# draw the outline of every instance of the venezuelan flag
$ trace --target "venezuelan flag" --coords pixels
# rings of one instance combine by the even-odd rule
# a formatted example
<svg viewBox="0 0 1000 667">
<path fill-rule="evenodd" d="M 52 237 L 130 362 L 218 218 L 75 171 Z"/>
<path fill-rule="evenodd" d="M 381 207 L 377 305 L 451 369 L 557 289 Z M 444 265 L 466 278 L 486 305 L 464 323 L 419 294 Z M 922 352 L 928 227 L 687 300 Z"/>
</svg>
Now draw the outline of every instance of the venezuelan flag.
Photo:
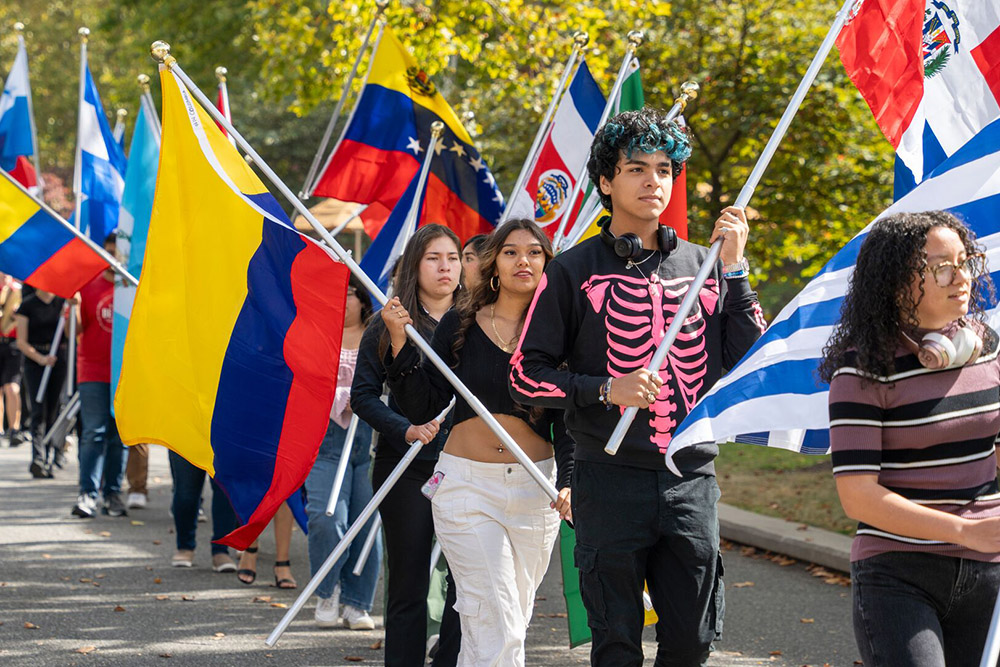
<svg viewBox="0 0 1000 667">
<path fill-rule="evenodd" d="M 315 188 L 314 195 L 370 205 L 362 215 L 367 235 L 374 238 L 419 169 L 430 140 L 432 122 L 440 120 L 446 125 L 427 179 L 425 210 L 419 222 L 435 222 L 450 227 L 463 239 L 475 234 L 491 232 L 503 210 L 503 198 L 467 131 L 431 80 L 390 30 L 386 28 L 371 63 L 366 81 L 343 138 L 335 148 Z"/>
<path fill-rule="evenodd" d="M 54 293 L 64 298 L 70 298 L 84 285 L 110 265 L 62 222 L 45 210 L 8 172 L 0 170 L 0 271 L 7 273 L 19 280 L 40 289 Z"/>
<path fill-rule="evenodd" d="M 300 487 L 312 466 L 329 420 L 335 390 L 349 270 L 318 244 L 296 232 L 272 196 L 208 115 L 171 71 L 162 70 L 163 120 L 159 170 L 142 274 L 126 338 L 121 375 L 115 402 L 119 431 L 125 444 L 160 443 L 211 474 L 226 492 L 242 525 L 220 542 L 242 549 L 250 545 L 283 502 Z"/>
</svg>

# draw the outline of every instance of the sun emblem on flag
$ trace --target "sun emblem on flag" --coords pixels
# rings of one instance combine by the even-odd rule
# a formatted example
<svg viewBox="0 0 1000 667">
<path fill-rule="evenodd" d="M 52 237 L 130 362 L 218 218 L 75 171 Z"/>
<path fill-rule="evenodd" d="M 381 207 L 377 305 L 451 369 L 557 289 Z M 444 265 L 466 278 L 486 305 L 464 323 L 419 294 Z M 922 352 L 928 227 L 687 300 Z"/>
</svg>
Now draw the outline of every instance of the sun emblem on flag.
<svg viewBox="0 0 1000 667">
<path fill-rule="evenodd" d="M 568 197 L 571 183 L 567 174 L 561 170 L 553 169 L 542 173 L 538 181 L 538 187 L 535 202 L 535 220 L 540 226 L 544 226 L 554 221 L 562 211 Z"/>
<path fill-rule="evenodd" d="M 922 37 L 924 72 L 925 78 L 931 78 L 943 70 L 951 58 L 952 54 L 958 51 L 961 40 L 958 15 L 944 2 L 940 0 L 930 0 L 929 5 L 925 12 Z"/>
<path fill-rule="evenodd" d="M 427 73 L 419 68 L 414 66 L 406 69 L 406 77 L 407 83 L 411 91 L 419 95 L 429 97 L 433 97 L 437 91 L 435 85 Z"/>
</svg>

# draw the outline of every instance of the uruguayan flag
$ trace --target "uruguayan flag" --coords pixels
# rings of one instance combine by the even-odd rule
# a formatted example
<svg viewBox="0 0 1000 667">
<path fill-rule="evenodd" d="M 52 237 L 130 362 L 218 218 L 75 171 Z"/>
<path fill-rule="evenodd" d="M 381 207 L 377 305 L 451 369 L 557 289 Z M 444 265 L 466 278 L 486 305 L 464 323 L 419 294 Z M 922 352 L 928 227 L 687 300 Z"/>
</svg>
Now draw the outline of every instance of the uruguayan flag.
<svg viewBox="0 0 1000 667">
<path fill-rule="evenodd" d="M 838 321 L 841 306 L 860 246 L 871 224 L 850 241 L 782 311 L 739 364 L 720 380 L 679 425 L 667 450 L 667 465 L 673 470 L 672 456 L 679 450 L 697 443 L 734 442 L 766 445 L 813 454 L 828 452 L 828 385 L 818 380 L 817 373 L 823 349 Z M 880 218 L 896 213 L 943 209 L 954 213 L 971 227 L 987 250 L 987 265 L 1000 270 L 1000 120 L 989 125 L 930 174 L 923 182 L 881 214 Z M 1000 273 L 992 273 L 995 282 L 1000 282 Z"/>
<path fill-rule="evenodd" d="M 84 96 L 80 109 L 77 162 L 74 180 L 74 191 L 83 193 L 81 227 L 97 244 L 102 244 L 106 237 L 116 229 L 126 170 L 126 159 L 121 147 L 114 137 L 88 66 L 84 68 Z"/>
<path fill-rule="evenodd" d="M 116 246 L 120 260 L 133 276 L 140 277 L 141 273 L 153 204 L 159 159 L 160 131 L 150 102 L 143 97 L 131 140 L 130 153 L 130 166 L 126 176 L 118 222 Z M 112 404 L 120 375 L 126 334 L 136 291 L 136 287 L 117 280 L 114 289 L 112 335 Z"/>
</svg>

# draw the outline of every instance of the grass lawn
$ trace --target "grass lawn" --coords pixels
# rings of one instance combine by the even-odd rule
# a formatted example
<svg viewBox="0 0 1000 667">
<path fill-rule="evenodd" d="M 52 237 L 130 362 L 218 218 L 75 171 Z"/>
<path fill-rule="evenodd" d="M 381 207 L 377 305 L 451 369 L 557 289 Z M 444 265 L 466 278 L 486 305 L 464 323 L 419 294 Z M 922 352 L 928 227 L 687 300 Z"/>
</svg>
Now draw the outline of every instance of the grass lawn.
<svg viewBox="0 0 1000 667">
<path fill-rule="evenodd" d="M 722 493 L 722 502 L 748 510 L 849 535 L 853 534 L 856 524 L 843 513 L 835 488 L 829 456 L 804 455 L 784 450 L 752 445 L 725 444 L 720 446 L 720 455 L 716 461 L 718 480 Z"/>
</svg>

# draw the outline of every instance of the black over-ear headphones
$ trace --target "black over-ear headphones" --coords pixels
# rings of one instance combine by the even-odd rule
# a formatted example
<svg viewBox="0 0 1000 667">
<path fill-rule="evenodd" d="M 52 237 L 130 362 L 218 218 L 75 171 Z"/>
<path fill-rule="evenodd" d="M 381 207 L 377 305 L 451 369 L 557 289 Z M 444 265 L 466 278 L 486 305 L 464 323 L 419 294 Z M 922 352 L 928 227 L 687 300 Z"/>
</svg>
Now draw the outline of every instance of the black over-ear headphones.
<svg viewBox="0 0 1000 667">
<path fill-rule="evenodd" d="M 613 249 L 616 256 L 623 260 L 634 261 L 638 258 L 643 250 L 641 239 L 635 233 L 627 233 L 617 237 L 610 231 L 611 217 L 605 215 L 598 223 L 601 239 L 605 244 Z M 677 233 L 673 228 L 659 223 L 657 231 L 657 241 L 659 249 L 665 259 L 677 246 Z"/>
</svg>

